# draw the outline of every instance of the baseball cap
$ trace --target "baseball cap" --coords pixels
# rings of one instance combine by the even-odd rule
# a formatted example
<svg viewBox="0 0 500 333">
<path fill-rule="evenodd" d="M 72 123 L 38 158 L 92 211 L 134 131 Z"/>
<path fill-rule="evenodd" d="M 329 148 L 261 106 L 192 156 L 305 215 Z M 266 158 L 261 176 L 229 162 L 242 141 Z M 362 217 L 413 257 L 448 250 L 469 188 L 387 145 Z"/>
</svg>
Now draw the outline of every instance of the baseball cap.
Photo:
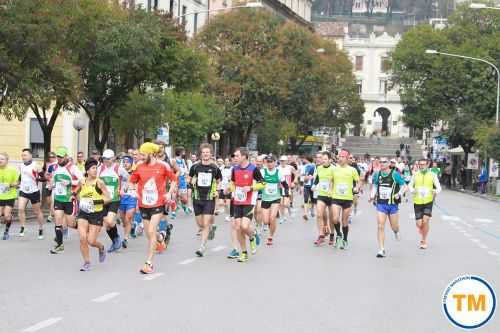
<svg viewBox="0 0 500 333">
<path fill-rule="evenodd" d="M 115 155 L 113 151 L 114 150 L 109 149 L 105 149 L 107 150 L 104 150 L 102 157 L 106 159 L 111 159 L 115 157 Z"/>
<path fill-rule="evenodd" d="M 270 155 L 268 155 L 265 157 L 265 161 L 274 162 L 275 160 L 274 156 Z"/>
<path fill-rule="evenodd" d="M 393 159 L 390 160 L 391 163 L 397 163 L 397 160 L 393 158 Z"/>
<path fill-rule="evenodd" d="M 57 148 L 55 153 L 57 157 L 63 157 L 67 156 L 68 152 L 68 149 L 66 148 L 67 147 L 61 146 Z"/>
<path fill-rule="evenodd" d="M 139 149 L 140 152 L 146 154 L 153 154 L 158 152 L 159 150 L 159 146 L 155 144 L 150 142 L 145 142 L 147 143 L 142 144 Z"/>
<path fill-rule="evenodd" d="M 285 155 L 284 155 L 280 157 L 280 161 L 288 161 L 288 157 Z"/>
</svg>

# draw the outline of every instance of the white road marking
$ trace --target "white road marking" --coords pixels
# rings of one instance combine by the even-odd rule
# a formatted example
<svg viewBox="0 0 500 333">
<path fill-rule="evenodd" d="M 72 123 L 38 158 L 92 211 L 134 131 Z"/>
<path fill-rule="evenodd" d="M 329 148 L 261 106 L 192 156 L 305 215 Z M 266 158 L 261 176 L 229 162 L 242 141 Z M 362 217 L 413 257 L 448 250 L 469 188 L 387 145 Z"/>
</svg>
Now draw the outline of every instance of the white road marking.
<svg viewBox="0 0 500 333">
<path fill-rule="evenodd" d="M 480 243 L 478 243 L 478 246 L 483 249 L 487 249 L 489 248 L 485 245 Z"/>
<path fill-rule="evenodd" d="M 23 330 L 23 332 L 32 333 L 32 332 L 36 332 L 42 329 L 50 326 L 55 324 L 63 319 L 62 317 L 53 317 L 55 318 L 50 318 L 44 321 L 38 323 L 34 325 Z"/>
<path fill-rule="evenodd" d="M 491 219 L 481 218 L 475 218 L 474 221 L 480 223 L 492 223 L 493 221 Z"/>
<path fill-rule="evenodd" d="M 468 223 L 464 222 L 463 224 L 470 228 L 474 228 L 472 227 L 474 226 Z"/>
<path fill-rule="evenodd" d="M 452 216 L 444 215 L 442 217 L 443 220 L 450 221 L 461 221 L 461 218 L 456 216 Z"/>
<path fill-rule="evenodd" d="M 145 276 L 143 279 L 143 281 L 150 281 L 158 278 L 164 275 L 164 273 L 160 273 L 162 272 L 158 273 L 157 273 Z"/>
<path fill-rule="evenodd" d="M 477 239 L 470 239 L 471 241 L 475 243 L 479 243 L 481 241 Z"/>
<path fill-rule="evenodd" d="M 464 236 L 469 238 L 470 237 L 472 236 L 468 233 L 466 232 L 462 233 L 464 234 Z"/>
<path fill-rule="evenodd" d="M 92 302 L 101 303 L 105 302 L 113 298 L 117 297 L 120 293 L 118 292 L 111 292 L 96 298 L 92 300 Z"/>
<path fill-rule="evenodd" d="M 227 248 L 226 246 L 218 246 L 214 248 L 210 251 L 214 252 L 218 252 L 223 250 Z"/>
<path fill-rule="evenodd" d="M 189 264 L 197 260 L 195 259 L 197 258 L 190 258 L 192 259 L 187 259 L 179 263 L 180 265 L 184 265 Z"/>
<path fill-rule="evenodd" d="M 493 256 L 497 256 L 496 257 L 500 256 L 500 254 L 494 251 L 490 251 L 487 253 Z"/>
<path fill-rule="evenodd" d="M 452 226 L 456 226 L 456 223 L 454 222 L 450 222 L 448 223 Z"/>
</svg>

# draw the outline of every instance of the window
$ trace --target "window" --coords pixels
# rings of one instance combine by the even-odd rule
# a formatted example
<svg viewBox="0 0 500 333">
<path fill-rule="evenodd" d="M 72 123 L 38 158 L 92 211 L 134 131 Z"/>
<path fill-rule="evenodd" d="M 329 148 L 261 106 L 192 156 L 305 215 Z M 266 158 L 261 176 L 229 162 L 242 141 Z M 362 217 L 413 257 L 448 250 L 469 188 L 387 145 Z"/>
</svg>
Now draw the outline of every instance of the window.
<svg viewBox="0 0 500 333">
<path fill-rule="evenodd" d="M 383 94 L 387 94 L 387 80 L 383 79 L 382 78 L 379 82 L 379 92 Z"/>
<path fill-rule="evenodd" d="M 358 71 L 362 71 L 363 69 L 363 56 L 356 56 L 355 59 L 355 70 Z"/>
<path fill-rule="evenodd" d="M 170 0 L 169 5 L 169 13 L 173 15 L 174 5 L 174 0 Z"/>
<path fill-rule="evenodd" d="M 362 94 L 363 90 L 362 83 L 362 81 L 359 81 L 357 82 L 358 94 Z"/>
<path fill-rule="evenodd" d="M 187 8 L 186 6 L 182 6 L 182 24 L 184 25 L 186 24 L 186 20 Z"/>
<path fill-rule="evenodd" d="M 30 132 L 29 136 L 30 144 L 30 148 L 32 151 L 35 158 L 43 157 L 44 151 L 44 144 L 43 133 L 39 123 L 37 119 L 35 118 L 31 118 L 30 121 Z"/>
<path fill-rule="evenodd" d="M 148 0 L 147 3 L 147 11 L 151 11 L 152 4 L 152 0 Z"/>
<path fill-rule="evenodd" d="M 194 16 L 194 21 L 193 25 L 194 23 L 193 33 L 195 34 L 197 33 L 198 23 L 198 13 L 195 13 Z"/>
<path fill-rule="evenodd" d="M 385 56 L 381 57 L 381 65 L 380 69 L 382 73 L 386 73 L 386 72 L 390 71 L 391 65 L 391 63 L 389 57 Z"/>
<path fill-rule="evenodd" d="M 153 8 L 154 10 L 158 10 L 158 4 L 159 0 L 154 0 Z"/>
</svg>

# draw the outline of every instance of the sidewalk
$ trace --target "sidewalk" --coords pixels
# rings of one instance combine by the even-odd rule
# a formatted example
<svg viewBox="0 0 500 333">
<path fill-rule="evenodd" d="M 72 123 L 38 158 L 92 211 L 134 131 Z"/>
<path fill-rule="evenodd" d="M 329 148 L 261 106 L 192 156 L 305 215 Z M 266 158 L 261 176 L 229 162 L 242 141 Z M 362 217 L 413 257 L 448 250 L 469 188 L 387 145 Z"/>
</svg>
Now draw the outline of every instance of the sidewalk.
<svg viewBox="0 0 500 333">
<path fill-rule="evenodd" d="M 482 194 L 481 194 L 478 192 L 474 192 L 471 190 L 464 190 L 457 188 L 453 188 L 447 189 L 447 188 L 445 189 L 449 190 L 466 194 L 494 202 L 500 203 L 500 196 L 496 196 L 490 193 Z"/>
</svg>

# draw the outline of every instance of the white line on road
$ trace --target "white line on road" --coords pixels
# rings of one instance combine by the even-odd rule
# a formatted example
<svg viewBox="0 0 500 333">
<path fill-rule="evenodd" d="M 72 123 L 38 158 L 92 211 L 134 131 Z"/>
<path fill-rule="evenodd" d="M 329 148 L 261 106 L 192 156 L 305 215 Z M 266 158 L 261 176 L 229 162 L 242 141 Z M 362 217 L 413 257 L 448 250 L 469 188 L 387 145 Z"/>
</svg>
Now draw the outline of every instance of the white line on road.
<svg viewBox="0 0 500 333">
<path fill-rule="evenodd" d="M 474 228 L 472 227 L 474 226 L 466 222 L 463 223 L 463 224 L 470 228 Z"/>
<path fill-rule="evenodd" d="M 470 239 L 471 241 L 475 243 L 479 243 L 481 241 L 477 239 Z"/>
<path fill-rule="evenodd" d="M 493 221 L 491 219 L 481 218 L 475 218 L 474 221 L 480 223 L 492 223 Z"/>
<path fill-rule="evenodd" d="M 42 329 L 50 326 L 55 324 L 63 319 L 62 317 L 53 317 L 55 318 L 50 318 L 44 321 L 38 323 L 34 325 L 23 330 L 23 332 L 31 333 L 32 332 L 36 332 Z"/>
<path fill-rule="evenodd" d="M 192 263 L 195 261 L 196 261 L 197 258 L 190 258 L 192 259 L 187 259 L 179 263 L 180 265 L 184 265 Z"/>
<path fill-rule="evenodd" d="M 443 215 L 442 218 L 443 220 L 450 221 L 461 221 L 461 218 L 456 216 Z"/>
<path fill-rule="evenodd" d="M 480 243 L 478 243 L 478 246 L 483 249 L 487 249 L 489 248 L 485 245 Z"/>
<path fill-rule="evenodd" d="M 497 256 L 496 257 L 500 256 L 500 254 L 494 251 L 490 251 L 487 253 L 493 256 Z"/>
<path fill-rule="evenodd" d="M 218 252 L 223 250 L 227 248 L 226 246 L 218 246 L 214 248 L 210 251 L 214 252 Z"/>
<path fill-rule="evenodd" d="M 154 274 L 148 275 L 143 278 L 143 281 L 150 281 L 160 277 L 164 275 L 164 273 L 156 273 Z"/>
<path fill-rule="evenodd" d="M 92 302 L 101 303 L 105 302 L 113 298 L 117 297 L 120 293 L 118 292 L 111 292 L 96 298 L 92 300 Z"/>
<path fill-rule="evenodd" d="M 463 233 L 465 237 L 471 237 L 471 235 L 469 233 L 465 232 Z"/>
</svg>

